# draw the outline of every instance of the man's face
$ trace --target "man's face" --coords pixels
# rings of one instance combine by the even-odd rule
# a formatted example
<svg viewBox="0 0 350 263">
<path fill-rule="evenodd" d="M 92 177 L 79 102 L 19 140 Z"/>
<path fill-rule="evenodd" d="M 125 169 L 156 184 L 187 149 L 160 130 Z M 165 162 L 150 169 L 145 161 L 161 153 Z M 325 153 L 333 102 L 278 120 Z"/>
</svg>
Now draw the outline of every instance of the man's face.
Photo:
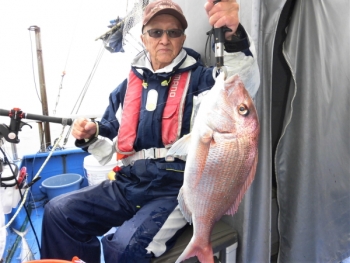
<svg viewBox="0 0 350 263">
<path fill-rule="evenodd" d="M 184 42 L 186 38 L 184 34 L 179 37 L 175 38 L 170 38 L 165 31 L 160 38 L 154 38 L 150 36 L 146 32 L 151 29 L 159 29 L 163 30 L 178 29 L 182 29 L 180 22 L 174 17 L 170 15 L 166 14 L 156 15 L 144 28 L 142 33 L 146 33 L 140 36 L 146 49 L 150 54 L 151 61 L 154 72 L 155 71 L 166 66 L 170 64 L 179 53 L 182 48 Z"/>
</svg>

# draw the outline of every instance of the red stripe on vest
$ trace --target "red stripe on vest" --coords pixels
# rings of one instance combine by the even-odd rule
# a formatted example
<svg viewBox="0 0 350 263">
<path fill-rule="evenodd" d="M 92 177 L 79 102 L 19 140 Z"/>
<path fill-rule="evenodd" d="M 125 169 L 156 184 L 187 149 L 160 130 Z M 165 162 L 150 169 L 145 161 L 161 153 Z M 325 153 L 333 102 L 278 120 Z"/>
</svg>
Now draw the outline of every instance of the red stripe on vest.
<svg viewBox="0 0 350 263">
<path fill-rule="evenodd" d="M 187 89 L 188 85 L 187 81 L 189 72 L 185 72 L 183 73 L 174 75 L 172 79 L 169 91 L 168 96 L 167 102 L 163 113 L 162 126 L 162 140 L 164 145 L 167 146 L 173 144 L 177 140 L 180 135 L 181 130 L 184 104 L 185 97 L 184 94 L 184 90 L 187 94 Z"/>
<path fill-rule="evenodd" d="M 130 154 L 134 152 L 133 145 L 136 137 L 141 105 L 142 85 L 142 80 L 137 77 L 132 71 L 130 71 L 127 90 L 125 96 L 121 123 L 118 134 L 117 151 L 123 154 Z M 182 122 L 184 103 L 188 87 L 189 79 L 189 72 L 185 72 L 183 73 L 174 75 L 171 81 L 166 104 L 163 112 L 162 127 L 162 141 L 165 146 L 171 145 L 177 140 L 180 135 L 180 131 Z"/>
<path fill-rule="evenodd" d="M 142 88 L 142 82 L 131 70 L 129 74 L 128 85 L 124 100 L 122 117 L 121 122 L 121 126 L 118 133 L 118 148 L 121 153 L 131 153 L 133 150 L 133 146 L 136 136 L 140 112 L 141 102 Z"/>
</svg>

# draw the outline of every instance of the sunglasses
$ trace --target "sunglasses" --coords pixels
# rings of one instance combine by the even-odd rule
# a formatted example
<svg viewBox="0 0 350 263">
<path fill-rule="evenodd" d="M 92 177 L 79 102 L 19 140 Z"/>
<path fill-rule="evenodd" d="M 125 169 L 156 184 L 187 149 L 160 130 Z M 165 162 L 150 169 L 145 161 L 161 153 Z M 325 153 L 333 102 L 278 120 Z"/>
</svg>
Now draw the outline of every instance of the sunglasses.
<svg viewBox="0 0 350 263">
<path fill-rule="evenodd" d="M 161 30 L 163 29 L 151 29 L 142 34 L 144 34 L 148 33 L 150 37 L 154 38 L 158 38 L 162 37 L 164 32 L 166 32 L 168 36 L 168 37 L 173 38 L 177 38 L 184 34 L 184 31 L 179 29 Z"/>
</svg>

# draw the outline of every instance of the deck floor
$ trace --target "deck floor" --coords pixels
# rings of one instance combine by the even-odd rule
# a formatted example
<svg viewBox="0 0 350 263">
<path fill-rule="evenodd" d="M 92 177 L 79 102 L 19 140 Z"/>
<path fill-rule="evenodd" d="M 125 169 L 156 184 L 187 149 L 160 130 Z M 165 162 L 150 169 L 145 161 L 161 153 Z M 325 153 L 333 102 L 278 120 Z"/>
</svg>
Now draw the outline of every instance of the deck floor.
<svg viewBox="0 0 350 263">
<path fill-rule="evenodd" d="M 11 229 L 14 228 L 17 230 L 23 231 L 28 228 L 28 231 L 25 238 L 36 260 L 40 260 L 40 253 L 35 236 L 33 229 L 30 224 L 28 220 L 26 220 L 26 214 L 23 207 L 16 219 L 8 229 L 8 233 L 4 255 L 3 254 L 4 263 L 19 263 L 22 243 L 21 238 Z M 41 201 L 34 204 L 31 204 L 31 208 L 27 209 L 31 211 L 31 218 L 39 243 L 41 239 L 41 228 L 45 202 L 47 202 L 47 199 Z M 350 258 L 349 258 L 342 261 L 341 263 L 350 263 Z M 101 255 L 101 263 L 104 263 L 103 252 Z M 12 214 L 7 215 L 7 220 L 10 220 Z M 276 257 L 275 260 L 271 258 L 271 262 L 277 262 Z"/>
<path fill-rule="evenodd" d="M 40 253 L 38 245 L 35 236 L 34 231 L 35 230 L 40 245 L 41 233 L 41 228 L 43 212 L 43 207 L 45 200 L 43 200 L 34 204 L 32 202 L 27 209 L 31 215 L 31 219 L 34 229 L 31 226 L 30 222 L 27 218 L 26 213 L 24 208 L 22 208 L 15 220 L 10 226 L 7 230 L 8 235 L 6 241 L 6 248 L 3 257 L 5 259 L 4 263 L 16 263 L 20 262 L 20 255 L 22 247 L 22 241 L 20 237 L 13 231 L 13 228 L 21 232 L 28 230 L 27 235 L 26 233 L 25 238 L 35 258 L 36 259 L 40 259 Z M 11 214 L 6 215 L 7 223 L 11 218 L 16 211 L 14 208 Z"/>
<path fill-rule="evenodd" d="M 34 256 L 35 260 L 40 260 L 40 251 L 35 237 L 34 230 L 37 236 L 39 244 L 40 246 L 41 238 L 42 220 L 44 209 L 44 203 L 48 200 L 43 200 L 42 202 L 38 202 L 34 205 L 32 205 L 33 208 L 27 210 L 31 210 L 31 219 L 34 229 L 31 226 L 28 220 L 26 220 L 26 213 L 23 207 L 16 219 L 7 230 L 8 234 L 6 241 L 6 246 L 5 251 L 3 256 L 4 260 L 4 263 L 19 263 L 22 245 L 22 241 L 20 237 L 12 230 L 12 228 L 23 231 L 28 228 L 28 231 L 25 238 Z M 8 221 L 10 219 L 15 211 L 13 213 L 6 215 Z M 103 253 L 101 256 L 101 263 L 104 263 Z"/>
</svg>

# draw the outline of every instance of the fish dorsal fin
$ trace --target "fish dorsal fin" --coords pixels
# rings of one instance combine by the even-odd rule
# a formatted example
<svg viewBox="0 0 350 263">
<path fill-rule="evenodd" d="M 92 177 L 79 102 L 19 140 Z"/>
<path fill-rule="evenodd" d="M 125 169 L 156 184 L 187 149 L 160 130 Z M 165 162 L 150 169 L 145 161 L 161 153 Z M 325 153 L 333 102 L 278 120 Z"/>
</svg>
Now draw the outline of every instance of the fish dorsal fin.
<svg viewBox="0 0 350 263">
<path fill-rule="evenodd" d="M 189 224 L 192 224 L 192 214 L 190 210 L 188 208 L 185 202 L 185 201 L 183 193 L 183 188 L 181 188 L 178 195 L 178 201 L 180 209 L 187 222 L 189 222 Z"/>
<path fill-rule="evenodd" d="M 244 195 L 251 184 L 255 177 L 256 170 L 258 159 L 258 152 L 255 157 L 254 161 L 249 174 L 245 182 L 233 204 L 225 214 L 228 215 L 233 215 L 237 212 L 239 205 L 240 204 L 242 200 Z"/>
<path fill-rule="evenodd" d="M 191 133 L 185 135 L 180 139 L 173 144 L 167 153 L 167 157 L 170 156 L 186 156 L 188 153 L 189 148 L 191 140 Z"/>
</svg>

